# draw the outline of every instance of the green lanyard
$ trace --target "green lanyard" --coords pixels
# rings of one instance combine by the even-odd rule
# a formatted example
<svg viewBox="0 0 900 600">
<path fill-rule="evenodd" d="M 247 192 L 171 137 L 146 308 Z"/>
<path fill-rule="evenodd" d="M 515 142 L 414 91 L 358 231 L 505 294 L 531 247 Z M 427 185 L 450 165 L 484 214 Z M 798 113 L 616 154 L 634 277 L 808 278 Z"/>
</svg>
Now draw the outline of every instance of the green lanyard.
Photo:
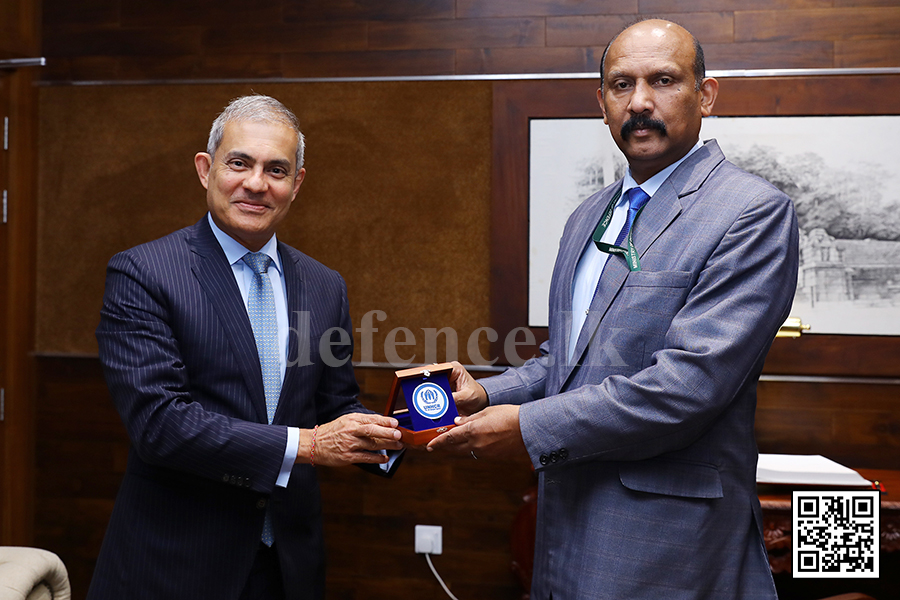
<svg viewBox="0 0 900 600">
<path fill-rule="evenodd" d="M 630 271 L 641 271 L 638 254 L 633 244 L 632 235 L 633 229 L 638 217 L 646 206 L 646 204 L 638 211 L 633 220 L 627 235 L 627 248 L 604 243 L 600 241 L 607 229 L 612 218 L 617 203 L 621 196 L 622 190 L 620 188 L 609 203 L 598 225 L 593 234 L 592 238 L 599 251 L 610 254 L 615 254 L 622 255 L 625 259 Z"/>
</svg>

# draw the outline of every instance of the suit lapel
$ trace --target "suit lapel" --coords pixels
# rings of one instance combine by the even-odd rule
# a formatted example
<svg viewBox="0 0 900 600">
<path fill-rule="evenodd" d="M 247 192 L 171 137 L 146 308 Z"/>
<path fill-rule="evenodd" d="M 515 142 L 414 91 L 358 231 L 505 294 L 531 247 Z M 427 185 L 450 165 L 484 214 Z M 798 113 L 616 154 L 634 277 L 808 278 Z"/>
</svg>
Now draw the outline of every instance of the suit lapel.
<svg viewBox="0 0 900 600">
<path fill-rule="evenodd" d="M 667 179 L 660 187 L 652 199 L 641 213 L 638 226 L 634 228 L 633 241 L 640 257 L 643 257 L 649 248 L 678 216 L 682 212 L 683 208 L 680 197 L 672 184 Z M 615 262 L 624 267 L 624 276 L 627 277 L 628 271 L 626 262 L 620 257 L 614 257 L 620 259 Z"/>
<path fill-rule="evenodd" d="M 683 211 L 683 198 L 698 191 L 711 172 L 724 158 L 716 142 L 711 140 L 681 164 L 660 187 L 641 213 L 633 234 L 633 241 L 639 256 L 643 257 L 652 245 Z M 579 363 L 608 309 L 628 277 L 629 269 L 623 257 L 611 255 L 602 273 L 586 319 L 579 336 L 571 363 Z M 563 387 L 573 373 L 575 364 L 566 364 L 557 391 Z M 574 264 L 571 269 L 566 271 L 566 279 L 569 283 L 569 292 L 567 296 L 568 310 L 571 310 L 571 288 L 574 278 Z M 560 337 L 566 340 L 563 352 L 568 348 L 569 331 L 564 331 Z M 591 235 L 579 229 L 576 233 L 583 239 Z M 609 188 L 615 190 L 622 186 L 620 182 Z M 576 265 L 581 252 L 575 258 Z M 611 194 L 602 194 L 609 199 Z"/>
<path fill-rule="evenodd" d="M 712 139 L 683 162 L 663 183 L 640 216 L 640 226 L 634 229 L 634 242 L 640 256 L 644 255 L 683 210 L 685 198 L 697 192 L 716 166 L 723 161 L 724 157 L 716 142 Z"/>
<path fill-rule="evenodd" d="M 290 407 L 286 399 L 294 396 L 293 390 L 297 383 L 301 370 L 295 367 L 304 365 L 309 362 L 308 350 L 304 348 L 304 354 L 300 355 L 300 347 L 301 337 L 304 344 L 308 344 L 311 326 L 308 299 L 304 292 L 302 271 L 299 263 L 300 257 L 295 253 L 291 253 L 283 243 L 279 242 L 279 252 L 284 272 L 284 277 L 287 299 L 288 322 L 291 329 L 288 338 L 287 366 L 277 409 L 273 419 L 274 424 L 282 421 L 285 413 Z"/>
<path fill-rule="evenodd" d="M 198 224 L 194 226 L 190 243 L 193 251 L 192 270 L 210 302 L 214 307 L 220 323 L 227 336 L 244 378 L 258 422 L 267 422 L 266 409 L 260 362 L 258 352 L 247 312 L 231 267 L 210 228 L 205 215 Z"/>
<path fill-rule="evenodd" d="M 574 364 L 569 364 L 568 354 L 572 325 L 572 299 L 575 271 L 586 246 L 592 242 L 592 236 L 602 215 L 603 211 L 617 191 L 621 188 L 621 181 L 586 201 L 581 217 L 573 223 L 571 234 L 564 241 L 560 251 L 559 267 L 562 271 L 560 292 L 562 296 L 558 316 L 569 317 L 559 319 L 560 324 L 557 328 L 561 335 L 551 336 L 552 355 L 563 357 L 560 363 L 564 365 L 560 378 L 556 383 L 561 387 L 572 371 Z M 594 304 L 598 301 L 596 292 L 588 316 L 583 327 L 571 362 L 575 363 L 587 344 L 584 334 L 594 314 Z M 562 340 L 556 344 L 552 340 Z"/>
</svg>

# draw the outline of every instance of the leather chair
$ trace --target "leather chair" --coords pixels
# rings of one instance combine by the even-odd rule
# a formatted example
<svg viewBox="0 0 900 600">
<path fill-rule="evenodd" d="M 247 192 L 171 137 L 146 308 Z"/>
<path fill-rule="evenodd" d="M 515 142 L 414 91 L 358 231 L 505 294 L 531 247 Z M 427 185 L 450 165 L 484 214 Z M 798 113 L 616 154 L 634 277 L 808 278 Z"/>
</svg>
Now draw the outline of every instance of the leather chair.
<svg viewBox="0 0 900 600">
<path fill-rule="evenodd" d="M 71 591 L 66 567 L 57 555 L 51 552 L 35 548 L 23 547 L 0 546 L 0 600 L 71 600 Z"/>
</svg>

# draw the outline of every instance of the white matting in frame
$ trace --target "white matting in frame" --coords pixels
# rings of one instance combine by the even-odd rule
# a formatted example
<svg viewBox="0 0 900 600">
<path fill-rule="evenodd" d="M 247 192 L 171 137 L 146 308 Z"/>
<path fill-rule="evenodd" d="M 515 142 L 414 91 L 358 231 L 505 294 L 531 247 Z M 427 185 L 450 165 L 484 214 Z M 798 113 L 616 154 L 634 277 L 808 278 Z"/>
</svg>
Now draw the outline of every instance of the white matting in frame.
<svg viewBox="0 0 900 600">
<path fill-rule="evenodd" d="M 811 325 L 811 333 L 900 335 L 900 116 L 774 117 L 711 117 L 703 120 L 701 139 L 716 138 L 728 159 L 742 167 L 768 179 L 791 196 L 797 209 L 801 233 L 800 273 L 792 313 Z M 550 278 L 565 220 L 584 198 L 619 179 L 627 166 L 602 119 L 534 119 L 530 120 L 529 209 L 529 327 L 547 326 Z"/>
</svg>

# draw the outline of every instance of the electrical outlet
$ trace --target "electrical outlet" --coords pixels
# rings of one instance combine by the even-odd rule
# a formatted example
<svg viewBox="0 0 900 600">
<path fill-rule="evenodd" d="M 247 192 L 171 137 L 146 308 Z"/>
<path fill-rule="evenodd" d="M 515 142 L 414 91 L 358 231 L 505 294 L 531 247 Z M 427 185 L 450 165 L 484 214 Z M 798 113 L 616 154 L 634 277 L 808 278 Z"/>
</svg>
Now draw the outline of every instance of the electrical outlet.
<svg viewBox="0 0 900 600">
<path fill-rule="evenodd" d="M 415 552 L 418 554 L 425 554 L 440 555 L 442 552 L 442 526 L 415 525 Z"/>
</svg>

